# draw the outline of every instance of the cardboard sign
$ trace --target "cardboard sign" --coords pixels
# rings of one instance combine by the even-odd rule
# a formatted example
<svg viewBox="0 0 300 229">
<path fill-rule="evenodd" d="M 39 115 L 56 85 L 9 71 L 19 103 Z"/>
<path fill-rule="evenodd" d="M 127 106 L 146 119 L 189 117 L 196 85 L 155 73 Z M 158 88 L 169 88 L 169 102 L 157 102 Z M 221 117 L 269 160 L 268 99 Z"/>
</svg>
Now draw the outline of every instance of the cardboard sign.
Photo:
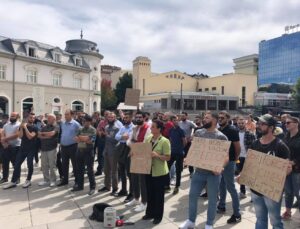
<svg viewBox="0 0 300 229">
<path fill-rule="evenodd" d="M 32 88 L 33 106 L 33 111 L 36 115 L 40 115 L 44 114 L 45 110 L 45 98 L 44 100 L 45 95 L 45 91 L 44 87 L 34 87 Z"/>
<path fill-rule="evenodd" d="M 130 146 L 131 147 L 131 151 L 132 157 L 131 155 L 130 173 L 143 174 L 150 174 L 151 170 L 152 162 L 152 157 L 151 155 L 152 151 L 152 147 L 151 143 L 135 143 Z"/>
<path fill-rule="evenodd" d="M 194 137 L 190 148 L 188 152 L 186 160 L 186 164 L 192 166 L 210 171 L 221 172 L 223 168 L 225 160 L 228 158 L 229 153 L 229 149 L 231 142 L 229 141 L 214 139 L 210 139 L 198 137 Z"/>
<path fill-rule="evenodd" d="M 125 101 L 125 105 L 134 106 L 136 107 L 139 106 L 140 90 L 138 89 L 127 88 L 126 90 Z"/>
<path fill-rule="evenodd" d="M 243 184 L 260 193 L 277 202 L 279 202 L 281 198 L 285 182 L 286 176 L 286 172 L 290 161 L 284 159 L 249 149 L 247 155 L 243 169 L 239 180 L 241 184 Z"/>
</svg>

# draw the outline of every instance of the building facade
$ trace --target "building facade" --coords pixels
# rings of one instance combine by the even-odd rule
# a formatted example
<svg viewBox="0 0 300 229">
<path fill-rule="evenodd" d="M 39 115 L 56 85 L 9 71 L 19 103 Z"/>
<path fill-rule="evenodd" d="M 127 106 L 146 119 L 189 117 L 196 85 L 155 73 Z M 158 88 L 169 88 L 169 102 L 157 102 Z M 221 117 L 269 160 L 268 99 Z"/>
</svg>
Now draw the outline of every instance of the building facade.
<svg viewBox="0 0 300 229">
<path fill-rule="evenodd" d="M 295 84 L 300 76 L 300 32 L 297 32 L 289 34 L 284 34 L 280 37 L 275 38 L 270 40 L 264 40 L 259 43 L 259 65 L 258 82 L 259 86 L 267 84 L 276 83 L 282 83 Z"/>
<path fill-rule="evenodd" d="M 151 60 L 147 57 L 137 57 L 133 62 L 133 89 L 140 89 L 141 100 L 144 104 L 144 108 L 148 110 L 157 109 L 188 110 L 192 111 L 207 110 L 221 110 L 223 109 L 230 110 L 245 106 L 254 105 L 254 94 L 257 90 L 257 54 L 234 59 L 235 64 L 234 69 L 237 72 L 214 77 L 193 77 L 187 74 L 177 71 L 173 71 L 162 73 L 153 73 L 151 70 Z M 183 99 L 178 98 L 178 93 Z"/>
<path fill-rule="evenodd" d="M 46 44 L 30 40 L 13 39 L 4 37 L 0 37 L 0 113 L 9 113 L 13 111 L 17 111 L 24 116 L 32 111 L 38 114 L 59 112 L 61 113 L 68 108 L 78 111 L 82 111 L 90 113 L 100 109 L 101 98 L 100 93 L 101 69 L 101 61 L 103 57 L 99 52 L 96 43 L 84 39 L 72 40 L 67 41 L 65 50 Z"/>
</svg>

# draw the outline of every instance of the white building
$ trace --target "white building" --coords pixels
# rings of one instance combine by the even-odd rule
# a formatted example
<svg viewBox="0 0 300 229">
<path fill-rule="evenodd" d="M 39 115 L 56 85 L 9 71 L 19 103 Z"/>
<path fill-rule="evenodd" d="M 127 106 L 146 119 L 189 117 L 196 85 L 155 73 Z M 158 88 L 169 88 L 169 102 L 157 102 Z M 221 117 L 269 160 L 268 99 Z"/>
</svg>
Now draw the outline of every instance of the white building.
<svg viewBox="0 0 300 229">
<path fill-rule="evenodd" d="M 80 110 L 89 113 L 100 109 L 101 98 L 100 95 L 101 70 L 101 61 L 103 57 L 99 52 L 96 43 L 83 39 L 71 40 L 67 41 L 65 51 L 57 47 L 30 40 L 13 39 L 0 36 L 0 112 L 9 114 L 10 112 L 15 111 L 24 114 L 32 111 L 38 114 L 54 112 L 63 112 L 68 108 L 79 111 Z"/>
</svg>

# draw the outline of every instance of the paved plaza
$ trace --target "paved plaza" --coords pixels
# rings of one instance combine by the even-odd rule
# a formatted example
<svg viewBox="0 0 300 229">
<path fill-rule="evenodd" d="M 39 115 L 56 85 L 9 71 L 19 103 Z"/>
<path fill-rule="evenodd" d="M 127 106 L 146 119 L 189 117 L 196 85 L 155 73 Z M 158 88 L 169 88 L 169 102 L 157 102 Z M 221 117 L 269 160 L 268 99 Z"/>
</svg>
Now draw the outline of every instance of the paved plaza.
<svg viewBox="0 0 300 229">
<path fill-rule="evenodd" d="M 37 183 L 42 180 L 42 175 L 39 167 L 35 169 L 32 181 L 32 186 L 28 189 L 23 189 L 20 184 L 17 188 L 6 190 L 0 189 L 0 229 L 26 228 L 43 229 L 65 229 L 70 228 L 74 229 L 81 228 L 103 228 L 102 223 L 98 223 L 94 221 L 90 221 L 87 217 L 91 214 L 93 204 L 101 202 L 105 202 L 112 205 L 116 208 L 119 215 L 125 215 L 125 218 L 134 221 L 136 225 L 130 226 L 123 226 L 129 229 L 146 228 L 158 228 L 175 229 L 187 218 L 188 196 L 190 181 L 187 170 L 184 170 L 182 185 L 180 192 L 175 196 L 170 193 L 166 194 L 164 218 L 160 224 L 154 227 L 151 221 L 142 221 L 141 219 L 144 213 L 135 213 L 132 209 L 125 207 L 122 202 L 124 198 L 118 198 L 110 196 L 110 193 L 101 194 L 97 193 L 92 196 L 87 196 L 88 188 L 87 177 L 84 191 L 73 193 L 70 190 L 73 183 L 73 178 L 68 187 L 57 187 L 53 188 L 47 187 L 38 187 Z M 217 215 L 215 223 L 215 228 L 223 229 L 232 228 L 250 229 L 254 227 L 255 220 L 254 209 L 250 201 L 249 196 L 241 201 L 242 222 L 235 225 L 228 225 L 226 221 L 232 213 L 230 196 L 228 194 L 227 205 L 227 211 L 225 215 Z M 197 228 L 204 228 L 206 219 L 207 199 L 199 198 L 198 207 Z M 300 214 L 293 209 L 293 220 L 285 223 L 285 229 L 291 229 L 300 228 Z M 103 176 L 97 178 L 97 187 L 103 187 Z M 21 184 L 25 181 L 25 166 L 23 165 Z"/>
</svg>

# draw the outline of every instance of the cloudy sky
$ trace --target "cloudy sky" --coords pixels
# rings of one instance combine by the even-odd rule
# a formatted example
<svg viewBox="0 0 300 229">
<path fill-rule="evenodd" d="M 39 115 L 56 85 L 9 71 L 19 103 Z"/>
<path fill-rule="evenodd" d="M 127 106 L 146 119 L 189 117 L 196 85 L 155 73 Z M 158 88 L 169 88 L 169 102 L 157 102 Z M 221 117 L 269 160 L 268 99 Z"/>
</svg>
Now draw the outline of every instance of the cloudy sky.
<svg viewBox="0 0 300 229">
<path fill-rule="evenodd" d="M 262 40 L 277 37 L 284 33 L 284 26 L 300 23 L 300 0 L 266 0 L 262 1 L 256 0 L 158 0 L 64 0 L 0 0 L 0 35 L 14 38 L 35 40 L 64 48 L 66 40 L 79 38 L 81 27 L 84 33 L 84 39 L 95 41 L 104 57 L 103 64 L 117 65 L 125 69 L 130 69 L 134 58 L 138 56 L 148 56 L 152 61 L 152 71 L 159 72 L 177 70 L 190 73 L 203 73 L 213 76 L 233 71 L 232 59 L 238 57 L 249 54 L 258 53 L 258 43 Z"/>
</svg>

